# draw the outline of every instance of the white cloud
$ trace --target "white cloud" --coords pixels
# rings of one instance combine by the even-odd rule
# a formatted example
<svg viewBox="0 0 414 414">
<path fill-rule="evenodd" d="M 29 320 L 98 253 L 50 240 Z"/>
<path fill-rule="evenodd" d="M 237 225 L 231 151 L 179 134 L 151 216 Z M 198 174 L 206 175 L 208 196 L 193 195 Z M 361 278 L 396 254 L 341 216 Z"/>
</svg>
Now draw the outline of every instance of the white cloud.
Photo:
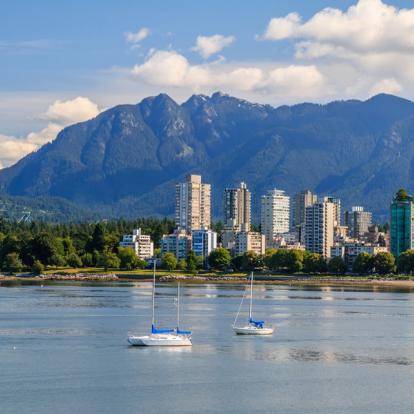
<svg viewBox="0 0 414 414">
<path fill-rule="evenodd" d="M 296 39 L 304 39 L 306 42 L 299 43 L 300 57 L 316 57 L 326 55 L 336 55 L 368 53 L 412 53 L 414 49 L 414 9 L 398 9 L 379 0 L 359 0 L 356 4 L 350 7 L 344 12 L 338 9 L 326 8 L 318 12 L 304 23 L 298 13 L 292 13 L 282 18 L 271 19 L 262 38 L 269 40 Z M 315 53 L 318 48 L 320 53 Z"/>
<path fill-rule="evenodd" d="M 221 51 L 225 47 L 231 45 L 235 40 L 235 36 L 224 36 L 219 34 L 211 36 L 198 36 L 196 40 L 196 45 L 191 49 L 201 55 L 204 59 L 208 59 L 211 56 Z"/>
<path fill-rule="evenodd" d="M 389 79 L 383 79 L 376 83 L 371 89 L 370 93 L 371 95 L 375 95 L 381 93 L 396 94 L 402 91 L 402 87 L 400 84 L 397 80 L 392 78 L 387 78 Z"/>
<path fill-rule="evenodd" d="M 72 100 L 62 101 L 58 100 L 48 107 L 46 114 L 47 119 L 59 122 L 66 125 L 72 123 L 85 121 L 96 116 L 99 112 L 98 105 L 85 97 L 79 96 Z"/>
<path fill-rule="evenodd" d="M 266 31 L 262 37 L 258 37 L 267 40 L 280 40 L 292 37 L 296 34 L 300 26 L 301 18 L 298 13 L 294 12 L 289 14 L 285 17 L 279 18 L 272 18 L 269 23 Z"/>
<path fill-rule="evenodd" d="M 37 145 L 29 142 L 12 137 L 4 135 L 0 135 L 0 165 L 2 168 L 8 166 L 29 153 L 37 149 Z"/>
<path fill-rule="evenodd" d="M 125 38 L 127 42 L 132 44 L 133 46 L 131 47 L 135 48 L 139 47 L 140 42 L 149 36 L 150 32 L 149 28 L 144 27 L 135 32 L 126 32 L 125 34 Z"/>
<path fill-rule="evenodd" d="M 336 87 L 338 93 L 352 91 L 358 95 L 365 95 L 383 91 L 393 93 L 414 88 L 414 9 L 399 9 L 380 0 L 361 0 L 344 11 L 333 8 L 325 8 L 313 15 L 309 20 L 305 21 L 296 13 L 291 13 L 286 16 L 271 19 L 261 39 L 278 41 L 289 39 L 295 41 L 295 59 L 312 61 Z M 349 67 L 348 74 L 354 73 L 346 79 L 340 79 L 332 69 L 337 67 L 337 63 Z M 344 82 L 348 83 L 342 90 L 338 87 Z"/>
<path fill-rule="evenodd" d="M 0 134 L 0 169 L 13 164 L 26 155 L 40 148 L 40 146 L 46 143 L 51 142 L 64 127 L 77 122 L 81 122 L 96 116 L 99 112 L 98 106 L 87 98 L 83 97 L 74 98 L 76 99 L 63 101 L 57 100 L 47 108 L 46 113 L 42 115 L 42 119 L 48 120 L 47 126 L 39 131 L 32 132 L 21 138 Z"/>
<path fill-rule="evenodd" d="M 174 51 L 156 51 L 148 57 L 144 63 L 133 68 L 132 73 L 134 77 L 142 82 L 160 87 L 184 87 L 194 91 L 210 91 L 220 89 L 228 91 L 253 91 L 266 94 L 289 97 L 293 94 L 298 94 L 302 97 L 317 96 L 322 90 L 324 83 L 323 76 L 314 65 L 278 65 L 274 64 L 249 66 L 242 66 L 235 64 L 229 64 L 223 61 L 193 65 L 188 61 L 186 57 Z"/>
<path fill-rule="evenodd" d="M 44 144 L 52 141 L 62 129 L 63 129 L 64 125 L 50 122 L 46 127 L 39 131 L 29 133 L 26 137 L 26 141 L 31 144 L 34 144 L 40 146 Z"/>
</svg>

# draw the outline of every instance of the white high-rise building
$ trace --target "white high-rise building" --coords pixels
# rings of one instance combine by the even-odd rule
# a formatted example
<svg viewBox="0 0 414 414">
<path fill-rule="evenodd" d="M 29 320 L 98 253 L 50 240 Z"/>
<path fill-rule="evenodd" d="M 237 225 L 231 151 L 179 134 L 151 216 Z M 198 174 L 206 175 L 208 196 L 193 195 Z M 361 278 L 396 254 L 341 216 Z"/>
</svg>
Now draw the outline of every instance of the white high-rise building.
<svg viewBox="0 0 414 414">
<path fill-rule="evenodd" d="M 209 184 L 202 183 L 200 175 L 189 175 L 186 182 L 177 184 L 176 187 L 176 204 L 175 221 L 178 228 L 190 232 L 193 230 L 208 229 L 211 224 L 211 185 Z"/>
<path fill-rule="evenodd" d="M 261 228 L 262 234 L 264 234 L 267 242 L 271 242 L 276 237 L 281 234 L 289 232 L 290 222 L 290 197 L 285 195 L 285 191 L 274 189 L 261 197 Z"/>
<path fill-rule="evenodd" d="M 334 229 L 337 223 L 337 205 L 327 197 L 306 208 L 305 219 L 305 246 L 307 251 L 320 254 L 324 257 L 331 257 L 331 248 L 334 244 Z"/>
</svg>

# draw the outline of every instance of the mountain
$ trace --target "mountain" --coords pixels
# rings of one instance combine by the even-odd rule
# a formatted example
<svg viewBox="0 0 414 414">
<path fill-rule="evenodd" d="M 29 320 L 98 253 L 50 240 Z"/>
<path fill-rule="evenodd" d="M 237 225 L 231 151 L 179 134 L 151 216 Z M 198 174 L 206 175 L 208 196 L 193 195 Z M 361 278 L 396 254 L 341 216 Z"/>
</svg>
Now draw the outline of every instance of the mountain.
<svg viewBox="0 0 414 414">
<path fill-rule="evenodd" d="M 77 205 L 64 199 L 53 197 L 46 197 L 40 196 L 35 198 L 31 197 L 11 196 L 0 196 L 0 224 L 2 220 L 31 222 L 34 221 L 39 221 L 56 223 L 94 221 L 100 220 L 108 214 L 108 211 L 102 211 L 98 212 L 92 211 L 86 208 L 81 208 Z"/>
<path fill-rule="evenodd" d="M 121 105 L 107 110 L 91 120 L 70 126 L 61 131 L 55 140 L 21 160 L 13 166 L 0 171 L 0 193 L 15 196 L 37 197 L 42 196 L 63 198 L 82 206 L 95 209 L 110 208 L 115 214 L 129 216 L 172 214 L 174 202 L 174 184 L 188 173 L 199 173 L 213 185 L 214 215 L 219 218 L 221 214 L 222 191 L 226 187 L 245 180 L 253 193 L 253 211 L 258 212 L 259 196 L 266 190 L 274 187 L 286 190 L 289 195 L 306 188 L 320 193 L 341 197 L 344 208 L 354 205 L 363 205 L 382 218 L 386 217 L 390 200 L 394 192 L 401 186 L 411 190 L 414 176 L 414 103 L 396 96 L 381 94 L 364 101 L 353 100 L 332 102 L 325 105 L 306 103 L 275 108 L 268 105 L 255 104 L 217 92 L 211 96 L 195 95 L 180 106 L 166 94 L 147 98 L 135 105 Z"/>
</svg>

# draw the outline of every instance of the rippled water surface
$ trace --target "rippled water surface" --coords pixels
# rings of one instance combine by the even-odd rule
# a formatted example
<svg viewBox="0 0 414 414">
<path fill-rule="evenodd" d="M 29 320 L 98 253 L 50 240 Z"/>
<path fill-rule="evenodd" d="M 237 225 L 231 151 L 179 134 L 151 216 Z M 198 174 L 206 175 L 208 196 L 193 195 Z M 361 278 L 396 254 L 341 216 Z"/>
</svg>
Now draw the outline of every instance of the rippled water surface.
<svg viewBox="0 0 414 414">
<path fill-rule="evenodd" d="M 243 292 L 242 286 L 182 286 L 182 328 L 193 330 L 193 349 L 130 348 L 125 341 L 128 333 L 147 333 L 150 323 L 151 285 L 143 283 L 138 285 L 93 287 L 60 285 L 48 286 L 0 287 L 0 414 L 31 413 L 53 414 L 108 413 L 240 413 L 356 413 L 414 413 L 414 293 L 404 292 L 321 288 L 311 289 L 274 286 L 255 286 L 255 314 L 278 328 L 272 337 L 238 337 L 232 334 L 231 326 Z M 160 326 L 175 325 L 175 288 L 171 285 L 159 285 L 157 292 L 157 319 Z"/>
</svg>

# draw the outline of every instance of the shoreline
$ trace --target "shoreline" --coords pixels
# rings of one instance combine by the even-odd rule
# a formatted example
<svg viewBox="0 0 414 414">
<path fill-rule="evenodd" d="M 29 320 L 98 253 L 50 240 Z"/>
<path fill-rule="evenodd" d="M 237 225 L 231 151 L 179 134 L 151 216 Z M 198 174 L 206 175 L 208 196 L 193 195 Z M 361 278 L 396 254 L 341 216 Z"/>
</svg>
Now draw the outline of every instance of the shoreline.
<svg viewBox="0 0 414 414">
<path fill-rule="evenodd" d="M 358 277 L 284 276 L 265 275 L 257 275 L 254 284 L 259 285 L 269 285 L 315 287 L 329 287 L 382 288 L 414 290 L 414 279 L 406 280 L 402 280 L 386 278 Z M 62 283 L 66 284 L 70 283 L 77 284 L 83 283 L 92 284 L 115 284 L 148 283 L 152 281 L 152 277 L 148 275 L 85 274 L 81 275 L 68 275 L 51 274 L 43 276 L 0 276 L 0 286 L 56 284 Z M 170 275 L 157 275 L 157 282 L 162 283 L 176 283 L 206 285 L 216 284 L 221 285 L 235 285 L 246 284 L 246 277 L 234 276 L 229 275 L 221 276 L 176 275 L 172 274 Z"/>
</svg>

